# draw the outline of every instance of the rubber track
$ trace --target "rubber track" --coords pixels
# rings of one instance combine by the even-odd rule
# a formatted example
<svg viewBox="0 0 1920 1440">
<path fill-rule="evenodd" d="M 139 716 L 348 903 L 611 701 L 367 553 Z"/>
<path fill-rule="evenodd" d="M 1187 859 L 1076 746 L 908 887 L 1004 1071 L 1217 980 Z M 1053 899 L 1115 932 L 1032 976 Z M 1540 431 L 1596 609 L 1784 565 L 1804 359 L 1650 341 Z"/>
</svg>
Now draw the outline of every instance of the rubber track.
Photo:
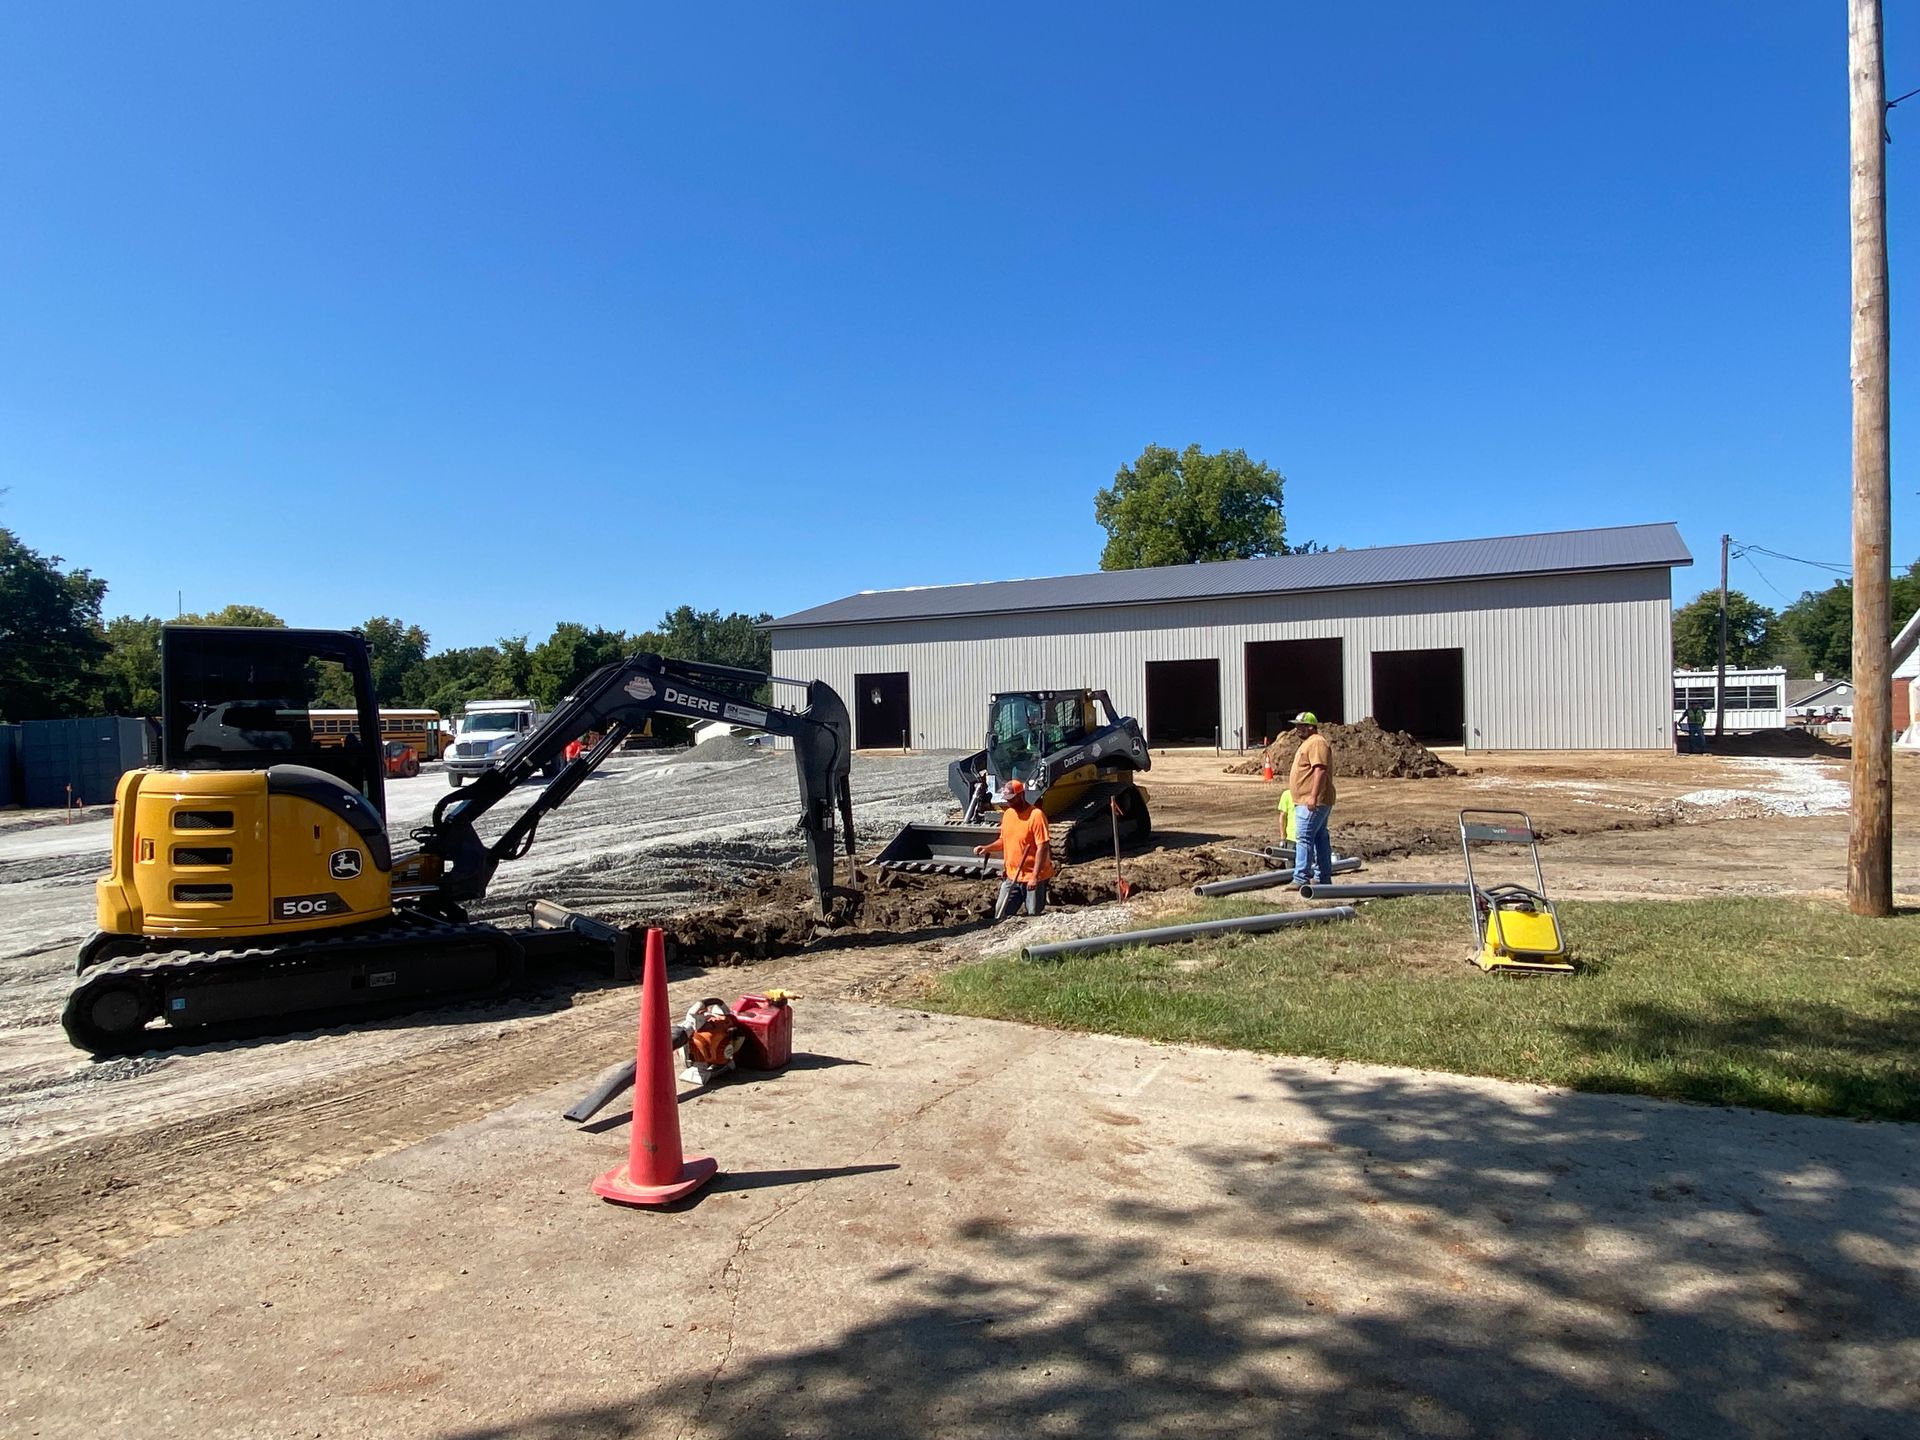
<svg viewBox="0 0 1920 1440">
<path fill-rule="evenodd" d="M 303 1025 L 315 1023 L 319 1011 L 265 1012 L 254 1018 L 183 1027 L 144 1028 L 120 1035 L 98 1030 L 85 1018 L 93 995 L 112 981 L 129 976 L 157 978 L 158 982 L 220 970 L 235 971 L 234 979 L 250 978 L 264 970 L 301 971 L 354 966 L 372 957 L 386 957 L 475 940 L 483 941 L 507 958 L 503 980 L 492 988 L 507 989 L 519 979 L 525 966 L 520 947 L 508 933 L 490 925 L 446 923 L 423 916 L 370 931 L 247 949 L 166 951 L 105 961 L 88 969 L 70 993 L 61 1021 L 72 1044 L 97 1056 L 131 1054 L 177 1044 L 197 1043 L 231 1034 L 258 1034 L 263 1022 L 295 1018 Z M 417 1008 L 443 996 L 490 988 L 486 983 L 343 1008 L 356 1015 Z"/>
</svg>

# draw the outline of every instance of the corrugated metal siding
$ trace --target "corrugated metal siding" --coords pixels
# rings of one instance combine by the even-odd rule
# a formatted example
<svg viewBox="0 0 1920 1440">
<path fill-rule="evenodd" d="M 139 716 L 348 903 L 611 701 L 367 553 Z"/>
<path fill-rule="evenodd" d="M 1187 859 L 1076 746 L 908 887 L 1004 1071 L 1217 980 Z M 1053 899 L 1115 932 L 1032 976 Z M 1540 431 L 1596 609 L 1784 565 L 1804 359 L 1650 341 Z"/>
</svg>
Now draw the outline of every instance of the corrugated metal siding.
<svg viewBox="0 0 1920 1440">
<path fill-rule="evenodd" d="M 1223 744 L 1258 743 L 1237 733 L 1245 722 L 1244 645 L 1250 641 L 1333 637 L 1344 641 L 1345 713 L 1352 719 L 1372 713 L 1371 656 L 1375 651 L 1457 647 L 1464 651 L 1467 740 L 1472 749 L 1659 749 L 1672 747 L 1670 572 L 1638 570 L 1119 607 L 928 619 L 772 632 L 777 673 L 826 680 L 853 704 L 853 675 L 904 670 L 911 676 L 914 742 L 924 748 L 973 748 L 980 744 L 986 696 L 997 690 L 1086 686 L 1107 689 L 1123 712 L 1143 715 L 1147 661 L 1214 658 L 1220 662 Z"/>
<path fill-rule="evenodd" d="M 25 804 L 35 808 L 63 807 L 70 801 L 90 805 L 112 803 L 120 775 L 148 762 L 148 730 L 142 719 L 121 717 L 91 717 L 80 719 L 29 721 L 21 725 Z"/>
</svg>

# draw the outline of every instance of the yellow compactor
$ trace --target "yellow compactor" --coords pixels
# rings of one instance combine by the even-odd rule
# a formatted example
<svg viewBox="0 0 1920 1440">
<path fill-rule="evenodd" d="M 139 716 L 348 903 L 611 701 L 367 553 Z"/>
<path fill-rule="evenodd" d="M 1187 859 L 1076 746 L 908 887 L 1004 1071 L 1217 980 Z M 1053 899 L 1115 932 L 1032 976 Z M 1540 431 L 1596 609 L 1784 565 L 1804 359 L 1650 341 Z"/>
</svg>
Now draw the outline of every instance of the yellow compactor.
<svg viewBox="0 0 1920 1440">
<path fill-rule="evenodd" d="M 1458 819 L 1478 949 L 1473 962 L 1488 973 L 1571 973 L 1573 969 L 1557 912 L 1547 894 L 1538 851 L 1539 837 L 1526 811 L 1462 810 Z M 1481 887 L 1474 874 L 1474 846 L 1525 846 L 1531 859 L 1535 885 L 1507 883 Z"/>
</svg>

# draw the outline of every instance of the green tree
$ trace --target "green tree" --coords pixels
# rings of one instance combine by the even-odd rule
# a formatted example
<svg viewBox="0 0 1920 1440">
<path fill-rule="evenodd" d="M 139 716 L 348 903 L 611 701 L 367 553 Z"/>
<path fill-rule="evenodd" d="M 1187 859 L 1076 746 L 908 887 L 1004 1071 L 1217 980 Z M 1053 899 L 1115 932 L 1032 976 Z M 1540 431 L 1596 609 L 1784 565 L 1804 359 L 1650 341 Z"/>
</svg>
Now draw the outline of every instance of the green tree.
<svg viewBox="0 0 1920 1440">
<path fill-rule="evenodd" d="M 492 688 L 494 675 L 502 664 L 501 652 L 495 645 L 451 649 L 427 656 L 413 678 L 418 705 L 436 710 L 444 716 L 454 716 L 468 699 L 495 698 Z"/>
<path fill-rule="evenodd" d="M 529 664 L 533 697 L 539 701 L 543 709 L 551 710 L 595 670 L 627 654 L 631 643 L 624 632 L 612 631 L 568 621 L 559 623 L 549 638 L 531 652 Z"/>
<path fill-rule="evenodd" d="M 307 700 L 314 709 L 357 710 L 358 700 L 351 677 L 345 666 L 336 661 L 317 659 L 308 662 L 309 691 Z"/>
<path fill-rule="evenodd" d="M 1252 461 L 1242 449 L 1205 453 L 1195 444 L 1180 452 L 1149 444 L 1134 463 L 1117 471 L 1112 487 L 1096 493 L 1095 518 L 1109 536 L 1099 564 L 1105 571 L 1289 553 L 1282 508 L 1283 476 L 1266 463 Z"/>
<path fill-rule="evenodd" d="M 275 614 L 260 607 L 246 604 L 229 604 L 216 611 L 181 615 L 174 623 L 198 625 L 261 628 L 286 628 L 286 621 Z"/>
<path fill-rule="evenodd" d="M 0 528 L 0 721 L 71 717 L 97 711 L 102 701 L 101 663 L 109 646 L 102 636 L 100 609 L 108 585 L 83 569 L 62 570 L 63 557 L 43 555 L 22 543 L 11 530 Z"/>
<path fill-rule="evenodd" d="M 378 705 L 389 707 L 414 706 L 421 704 L 423 669 L 429 645 L 428 634 L 417 625 L 407 625 L 395 618 L 375 616 L 354 628 L 367 645 L 371 675 Z"/>
<path fill-rule="evenodd" d="M 1920 608 L 1920 561 L 1912 562 L 1903 574 L 1892 577 L 1889 589 L 1892 633 L 1897 634 L 1899 630 Z"/>
<path fill-rule="evenodd" d="M 1835 677 L 1851 674 L 1852 618 L 1851 584 L 1843 579 L 1824 590 L 1806 592 L 1782 610 L 1777 626 L 1783 642 L 1783 659 L 1792 675 L 1809 675 L 1819 672 Z"/>
<path fill-rule="evenodd" d="M 771 667 L 771 636 L 757 627 L 772 618 L 769 614 L 748 615 L 740 612 L 696 611 L 690 606 L 682 605 L 664 615 L 655 630 L 635 639 L 634 649 L 651 649 L 667 656 L 766 672 Z"/>
<path fill-rule="evenodd" d="M 107 623 L 104 634 L 108 649 L 101 663 L 103 679 L 103 706 L 109 713 L 140 716 L 158 716 L 160 704 L 160 646 L 162 621 L 152 616 L 119 616 Z"/>
<path fill-rule="evenodd" d="M 484 687 L 484 694 L 469 698 L 515 698 L 530 697 L 532 690 L 530 654 L 527 635 L 503 638 L 497 645 L 493 668 Z"/>
<path fill-rule="evenodd" d="M 1733 668 L 1747 668 L 1774 663 L 1775 642 L 1774 629 L 1777 619 L 1776 613 L 1738 591 L 1728 591 L 1728 665 Z M 1707 591 L 1672 614 L 1673 661 L 1676 666 L 1697 669 L 1712 669 L 1718 664 L 1719 599 L 1717 590 Z"/>
<path fill-rule="evenodd" d="M 1850 581 L 1841 580 L 1821 591 L 1807 591 L 1780 612 L 1775 629 L 1779 659 L 1795 675 L 1810 675 L 1817 672 L 1844 677 L 1852 674 L 1852 597 Z M 1890 629 L 1895 634 L 1920 607 L 1920 560 L 1889 579 Z"/>
</svg>

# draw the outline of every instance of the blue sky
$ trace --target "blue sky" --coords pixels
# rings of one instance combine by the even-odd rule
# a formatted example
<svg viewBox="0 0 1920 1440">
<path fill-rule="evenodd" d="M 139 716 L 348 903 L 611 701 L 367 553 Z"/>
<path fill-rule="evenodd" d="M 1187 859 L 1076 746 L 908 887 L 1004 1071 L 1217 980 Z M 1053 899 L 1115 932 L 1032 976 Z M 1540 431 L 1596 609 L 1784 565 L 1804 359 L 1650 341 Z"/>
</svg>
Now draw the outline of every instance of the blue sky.
<svg viewBox="0 0 1920 1440">
<path fill-rule="evenodd" d="M 1840 4 L 859 6 L 41 5 L 0 11 L 0 525 L 110 580 L 109 615 L 259 603 L 302 625 L 347 625 L 379 612 L 423 624 L 439 648 L 578 621 L 639 630 L 672 605 L 787 612 L 858 590 L 1094 569 L 1093 494 L 1147 443 L 1243 448 L 1285 473 L 1290 535 L 1352 546 L 1676 519 L 1698 563 L 1675 582 L 1681 600 L 1714 581 L 1720 532 L 1816 561 L 1849 558 L 1848 297 L 1845 26 Z M 1907 371 L 1920 101 L 1893 116 L 1895 563 L 1920 555 L 1903 440 L 1915 411 Z M 1824 580 L 1797 565 L 1736 563 L 1734 583 L 1772 605 Z M 1889 10 L 1889 88 L 1920 87 L 1920 48 L 1900 6 Z"/>
</svg>

